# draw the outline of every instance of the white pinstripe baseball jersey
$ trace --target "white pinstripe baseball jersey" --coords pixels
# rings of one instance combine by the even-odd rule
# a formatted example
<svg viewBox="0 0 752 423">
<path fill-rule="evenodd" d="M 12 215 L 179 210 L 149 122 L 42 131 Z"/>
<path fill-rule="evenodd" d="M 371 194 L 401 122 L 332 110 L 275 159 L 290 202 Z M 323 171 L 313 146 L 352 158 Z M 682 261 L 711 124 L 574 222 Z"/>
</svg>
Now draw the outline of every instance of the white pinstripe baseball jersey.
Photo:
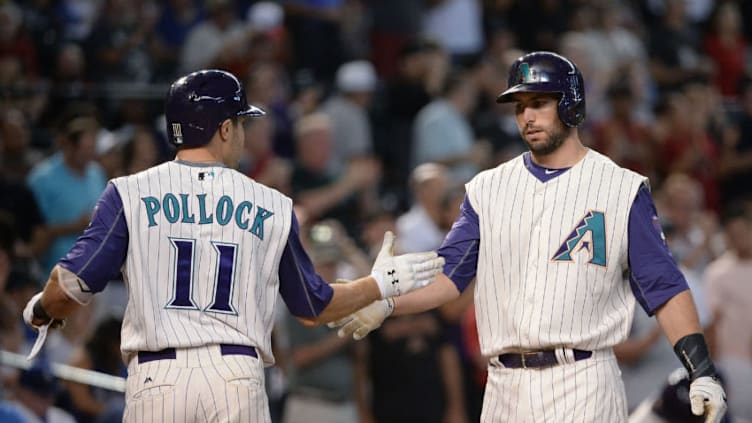
<svg viewBox="0 0 752 423">
<path fill-rule="evenodd" d="M 141 350 L 157 351 L 169 347 L 188 347 L 224 343 L 256 346 L 266 363 L 273 363 L 270 341 L 274 305 L 278 294 L 280 259 L 291 228 L 292 201 L 281 193 L 255 182 L 239 172 L 220 166 L 199 166 L 173 160 L 135 175 L 118 178 L 112 181 L 121 196 L 129 240 L 123 275 L 128 288 L 129 302 L 124 316 L 121 347 L 125 355 Z"/>
<path fill-rule="evenodd" d="M 543 184 L 526 168 L 522 156 L 476 176 L 467 186 L 468 198 L 479 217 L 480 232 L 475 303 L 482 355 L 491 357 L 504 352 L 553 347 L 565 347 L 594 350 L 612 346 L 627 337 L 635 302 L 628 280 L 627 233 L 630 207 L 640 186 L 646 183 L 646 178 L 618 166 L 604 156 L 590 149 L 583 159 L 565 173 Z"/>
</svg>

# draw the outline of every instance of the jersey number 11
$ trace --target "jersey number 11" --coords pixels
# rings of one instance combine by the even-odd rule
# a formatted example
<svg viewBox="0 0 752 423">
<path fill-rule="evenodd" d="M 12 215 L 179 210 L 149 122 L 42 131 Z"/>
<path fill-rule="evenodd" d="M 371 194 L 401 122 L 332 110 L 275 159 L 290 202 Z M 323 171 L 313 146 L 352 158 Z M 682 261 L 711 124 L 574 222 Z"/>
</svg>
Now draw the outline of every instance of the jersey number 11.
<svg viewBox="0 0 752 423">
<path fill-rule="evenodd" d="M 174 287 L 173 296 L 165 308 L 192 309 L 199 310 L 200 308 L 193 299 L 193 290 L 194 270 L 195 250 L 196 239 L 168 238 L 174 251 Z M 237 314 L 231 303 L 234 282 L 235 264 L 237 253 L 237 245 L 233 244 L 209 241 L 217 255 L 216 268 L 213 276 L 214 284 L 214 292 L 212 304 L 202 310 L 206 311 L 229 314 Z"/>
</svg>

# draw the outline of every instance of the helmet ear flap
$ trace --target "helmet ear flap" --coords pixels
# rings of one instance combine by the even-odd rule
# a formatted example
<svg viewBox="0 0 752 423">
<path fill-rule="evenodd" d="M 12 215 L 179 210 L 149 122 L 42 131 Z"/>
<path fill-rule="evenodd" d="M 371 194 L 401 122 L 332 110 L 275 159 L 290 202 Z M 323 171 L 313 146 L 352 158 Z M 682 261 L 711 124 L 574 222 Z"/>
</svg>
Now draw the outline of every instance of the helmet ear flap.
<svg viewBox="0 0 752 423">
<path fill-rule="evenodd" d="M 577 127 L 582 124 L 585 118 L 586 105 L 584 95 L 583 79 L 580 73 L 578 72 L 567 77 L 567 82 L 558 105 L 558 111 L 560 119 L 567 127 Z"/>
</svg>

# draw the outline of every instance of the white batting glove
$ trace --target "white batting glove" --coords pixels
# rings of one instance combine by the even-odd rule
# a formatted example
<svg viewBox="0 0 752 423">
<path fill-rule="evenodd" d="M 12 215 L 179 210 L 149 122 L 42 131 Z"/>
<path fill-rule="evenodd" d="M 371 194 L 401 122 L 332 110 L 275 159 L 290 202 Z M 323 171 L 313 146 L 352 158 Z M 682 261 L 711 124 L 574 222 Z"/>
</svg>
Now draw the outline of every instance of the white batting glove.
<svg viewBox="0 0 752 423">
<path fill-rule="evenodd" d="M 438 256 L 435 251 L 418 253 L 411 253 L 397 256 L 393 256 L 395 237 L 391 231 L 387 231 L 384 236 L 383 244 L 373 266 L 371 274 L 378 284 L 381 294 L 381 298 L 385 298 L 402 295 L 414 289 L 428 285 L 442 269 L 444 264 L 444 259 Z"/>
<path fill-rule="evenodd" d="M 727 407 L 725 391 L 717 379 L 709 376 L 704 376 L 696 379 L 690 384 L 689 394 L 692 413 L 698 416 L 705 414 L 705 423 L 716 423 L 720 422 L 726 412 Z"/>
<path fill-rule="evenodd" d="M 393 298 L 387 298 L 387 299 L 375 301 L 369 305 L 346 317 L 337 321 L 328 324 L 332 328 L 342 326 L 338 332 L 338 337 L 343 338 L 352 335 L 354 340 L 361 340 L 370 332 L 380 327 L 383 321 L 392 314 L 394 307 Z"/>
</svg>

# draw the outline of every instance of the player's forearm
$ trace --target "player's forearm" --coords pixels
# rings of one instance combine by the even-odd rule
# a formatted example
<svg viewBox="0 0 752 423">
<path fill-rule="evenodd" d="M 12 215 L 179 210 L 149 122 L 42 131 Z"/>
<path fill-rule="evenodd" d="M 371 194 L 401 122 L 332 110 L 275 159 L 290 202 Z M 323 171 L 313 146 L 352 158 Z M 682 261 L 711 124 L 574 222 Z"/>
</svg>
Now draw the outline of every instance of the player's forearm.
<svg viewBox="0 0 752 423">
<path fill-rule="evenodd" d="M 333 297 L 330 302 L 320 315 L 312 319 L 307 319 L 307 322 L 314 325 L 326 323 L 340 319 L 360 309 L 381 298 L 381 293 L 375 280 L 370 276 L 347 283 L 339 283 L 331 285 L 334 291 Z"/>
<path fill-rule="evenodd" d="M 52 271 L 46 285 L 42 296 L 40 300 L 42 306 L 46 313 L 52 318 L 61 320 L 66 318 L 80 306 L 77 302 L 69 297 L 61 288 L 58 276 L 57 265 Z"/>
<path fill-rule="evenodd" d="M 394 310 L 392 315 L 414 314 L 432 309 L 441 305 L 458 297 L 460 294 L 455 284 L 445 275 L 440 273 L 436 277 L 433 283 L 404 295 L 394 298 Z"/>
<path fill-rule="evenodd" d="M 687 335 L 702 332 L 698 316 L 690 290 L 685 290 L 670 299 L 656 311 L 656 317 L 662 329 L 672 346 L 680 339 Z"/>
</svg>

